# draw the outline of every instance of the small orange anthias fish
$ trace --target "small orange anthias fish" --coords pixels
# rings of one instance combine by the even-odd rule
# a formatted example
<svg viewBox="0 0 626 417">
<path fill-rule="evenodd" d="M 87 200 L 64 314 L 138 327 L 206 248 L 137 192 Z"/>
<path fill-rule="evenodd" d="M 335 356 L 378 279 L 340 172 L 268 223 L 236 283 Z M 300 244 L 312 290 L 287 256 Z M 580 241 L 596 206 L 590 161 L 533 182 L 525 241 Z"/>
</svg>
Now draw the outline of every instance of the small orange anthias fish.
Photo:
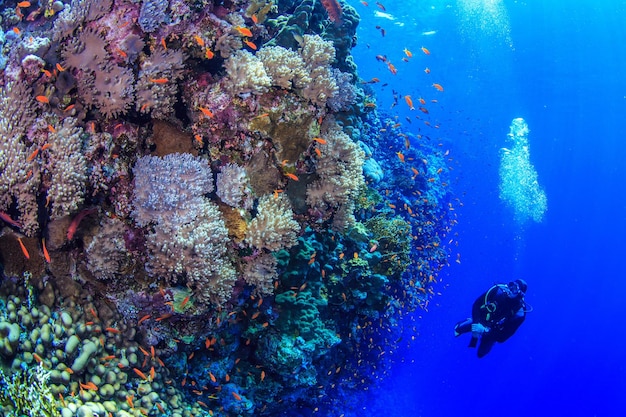
<svg viewBox="0 0 626 417">
<path fill-rule="evenodd" d="M 415 108 L 413 104 L 413 103 L 412 99 L 410 95 L 407 95 L 404 97 L 406 102 L 410 109 L 410 110 L 414 110 Z"/>
<path fill-rule="evenodd" d="M 252 37 L 252 32 L 248 28 L 240 26 L 236 26 L 235 29 L 237 32 L 243 36 L 248 37 Z"/>
</svg>

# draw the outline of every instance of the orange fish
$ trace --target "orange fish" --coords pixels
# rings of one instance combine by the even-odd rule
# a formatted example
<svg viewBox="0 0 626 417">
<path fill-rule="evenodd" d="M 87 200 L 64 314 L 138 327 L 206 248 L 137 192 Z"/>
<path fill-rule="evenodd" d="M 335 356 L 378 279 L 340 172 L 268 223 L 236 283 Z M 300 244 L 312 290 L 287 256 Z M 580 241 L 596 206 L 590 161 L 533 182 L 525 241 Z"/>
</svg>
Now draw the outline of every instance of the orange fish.
<svg viewBox="0 0 626 417">
<path fill-rule="evenodd" d="M 398 158 L 400 161 L 400 162 L 404 163 L 405 162 L 405 158 L 404 154 L 403 154 L 400 152 L 395 153 L 397 154 Z"/>
<path fill-rule="evenodd" d="M 325 139 L 318 137 L 314 137 L 313 140 L 314 141 L 321 144 L 327 144 L 327 141 Z"/>
<path fill-rule="evenodd" d="M 152 316 L 149 314 L 148 314 L 144 316 L 139 319 L 137 323 L 138 325 L 147 320 Z"/>
<path fill-rule="evenodd" d="M 43 95 L 39 95 L 35 97 L 36 100 L 41 103 L 48 104 L 49 102 L 49 98 Z"/>
<path fill-rule="evenodd" d="M 106 327 L 104 330 L 108 332 L 116 334 L 120 334 L 121 332 L 121 331 L 115 328 L 110 327 Z"/>
<path fill-rule="evenodd" d="M 317 158 L 321 158 L 322 154 L 320 150 L 317 148 L 314 149 L 314 150 L 316 154 L 319 157 Z"/>
<path fill-rule="evenodd" d="M 406 48 L 405 47 L 403 51 L 407 57 L 411 58 L 413 55 L 411 51 Z"/>
<path fill-rule="evenodd" d="M 210 372 L 209 373 L 210 378 L 213 383 L 216 383 L 217 381 L 216 377 Z"/>
<path fill-rule="evenodd" d="M 235 29 L 238 32 L 243 36 L 248 37 L 252 37 L 252 33 L 249 28 L 238 26 L 236 26 Z"/>
<path fill-rule="evenodd" d="M 188 302 L 189 302 L 190 298 L 190 296 L 186 296 L 184 300 L 181 303 L 179 307 L 181 309 L 183 309 Z"/>
<path fill-rule="evenodd" d="M 23 254 L 27 260 L 30 259 L 30 256 L 27 249 L 26 248 L 21 239 L 21 237 L 19 237 L 17 238 L 20 246 L 23 253 Z"/>
<path fill-rule="evenodd" d="M 427 67 L 424 69 L 424 71 L 427 75 L 428 74 L 432 71 Z"/>
<path fill-rule="evenodd" d="M 205 52 L 205 56 L 207 59 L 211 59 L 214 58 L 214 53 L 209 49 L 211 48 L 206 48 Z"/>
<path fill-rule="evenodd" d="M 258 24 L 258 18 L 256 14 L 254 14 L 251 16 L 251 20 L 252 20 L 254 24 Z"/>
<path fill-rule="evenodd" d="M 286 176 L 291 179 L 295 181 L 299 181 L 299 179 L 295 174 L 289 173 L 285 173 L 285 177 Z"/>
<path fill-rule="evenodd" d="M 418 100 L 420 104 L 425 105 L 423 104 L 427 104 L 426 103 L 425 99 L 424 99 L 420 97 Z"/>
<path fill-rule="evenodd" d="M 431 85 L 439 91 L 442 92 L 444 91 L 444 89 L 441 85 L 437 83 L 434 83 Z"/>
<path fill-rule="evenodd" d="M 19 35 L 21 31 L 20 30 L 19 28 L 15 27 L 14 26 L 12 30 L 15 34 Z"/>
<path fill-rule="evenodd" d="M 207 117 L 212 118 L 214 117 L 213 113 L 207 108 L 203 107 L 199 107 L 200 111 Z"/>
<path fill-rule="evenodd" d="M 248 47 L 254 50 L 257 50 L 257 45 L 247 39 L 245 39 L 244 42 Z"/>
<path fill-rule="evenodd" d="M 427 55 L 430 55 L 430 51 L 426 48 L 425 47 L 421 47 L 422 52 Z"/>
<path fill-rule="evenodd" d="M 49 263 L 51 262 L 51 259 L 45 244 L 45 240 L 46 239 L 42 238 L 42 249 L 44 257 L 44 258 L 48 264 Z"/>
<path fill-rule="evenodd" d="M 415 109 L 413 104 L 412 99 L 410 95 L 405 95 L 405 100 L 411 111 Z"/>
<path fill-rule="evenodd" d="M 200 47 L 204 47 L 205 46 L 205 42 L 204 41 L 200 36 L 196 35 L 193 36 L 196 42 Z"/>
<path fill-rule="evenodd" d="M 165 49 L 163 50 L 167 50 L 167 48 L 165 38 L 162 38 L 160 42 L 162 46 Z"/>
<path fill-rule="evenodd" d="M 134 408 L 133 401 L 133 399 L 134 395 L 127 395 L 126 397 L 126 401 L 130 408 Z"/>
<path fill-rule="evenodd" d="M 237 394 L 237 393 L 233 391 L 234 392 L 231 392 L 233 397 L 238 401 L 241 401 L 242 400 L 241 396 Z"/>
<path fill-rule="evenodd" d="M 22 1 L 18 3 L 17 2 L 17 7 L 23 8 L 27 8 L 31 6 L 31 3 L 28 1 Z"/>
<path fill-rule="evenodd" d="M 395 75 L 397 74 L 397 70 L 395 66 L 392 63 L 388 62 L 388 68 L 393 75 Z"/>
<path fill-rule="evenodd" d="M 165 84 L 169 82 L 170 81 L 166 78 L 158 78 L 156 79 L 150 78 L 149 81 L 156 84 Z"/>
<path fill-rule="evenodd" d="M 36 148 L 29 156 L 27 159 L 27 162 L 30 162 L 35 159 L 39 152 L 39 148 Z"/>
<path fill-rule="evenodd" d="M 266 375 L 264 370 L 261 371 L 260 380 L 262 382 L 264 380 Z"/>
<path fill-rule="evenodd" d="M 144 380 L 148 380 L 148 377 L 142 371 L 137 368 L 133 368 L 133 370 L 140 378 Z"/>
</svg>

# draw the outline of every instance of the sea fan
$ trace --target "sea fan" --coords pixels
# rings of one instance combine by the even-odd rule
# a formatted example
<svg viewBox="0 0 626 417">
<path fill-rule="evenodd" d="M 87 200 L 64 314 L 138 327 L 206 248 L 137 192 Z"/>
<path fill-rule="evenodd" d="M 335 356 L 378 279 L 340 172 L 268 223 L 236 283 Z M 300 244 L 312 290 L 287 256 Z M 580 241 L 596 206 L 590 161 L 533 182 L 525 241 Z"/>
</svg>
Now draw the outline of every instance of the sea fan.
<svg viewBox="0 0 626 417">
<path fill-rule="evenodd" d="M 328 14 L 330 20 L 336 25 L 341 25 L 342 21 L 341 17 L 343 12 L 341 6 L 337 0 L 321 0 L 322 5 L 326 10 Z"/>
</svg>

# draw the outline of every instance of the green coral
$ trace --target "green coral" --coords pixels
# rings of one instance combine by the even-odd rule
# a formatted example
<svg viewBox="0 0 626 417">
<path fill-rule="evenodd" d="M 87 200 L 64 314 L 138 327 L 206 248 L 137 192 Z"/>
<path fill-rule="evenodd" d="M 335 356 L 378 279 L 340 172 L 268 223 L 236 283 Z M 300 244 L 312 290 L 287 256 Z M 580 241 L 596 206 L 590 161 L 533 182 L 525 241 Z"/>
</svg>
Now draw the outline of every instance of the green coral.
<svg viewBox="0 0 626 417">
<path fill-rule="evenodd" d="M 0 375 L 2 382 L 0 382 L 0 408 L 6 417 L 20 417 L 24 416 L 35 417 L 55 417 L 60 416 L 54 397 L 48 384 L 50 373 L 40 365 L 36 368 L 30 368 L 20 372 L 14 373 L 10 379 L 9 379 L 0 368 Z"/>
<path fill-rule="evenodd" d="M 378 249 L 383 255 L 384 259 L 374 268 L 374 272 L 389 276 L 400 275 L 408 266 L 410 262 L 411 240 L 412 239 L 411 226 L 409 223 L 399 216 L 389 218 L 384 212 L 370 219 L 365 222 L 367 228 L 371 231 L 373 240 L 378 242 Z"/>
</svg>

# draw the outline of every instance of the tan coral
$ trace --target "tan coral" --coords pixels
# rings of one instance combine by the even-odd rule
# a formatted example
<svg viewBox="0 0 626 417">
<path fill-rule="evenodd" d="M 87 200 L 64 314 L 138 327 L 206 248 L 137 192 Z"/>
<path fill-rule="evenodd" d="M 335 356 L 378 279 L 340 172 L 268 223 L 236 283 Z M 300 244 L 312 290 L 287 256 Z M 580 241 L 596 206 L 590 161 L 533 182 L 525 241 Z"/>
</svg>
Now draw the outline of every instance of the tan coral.
<svg viewBox="0 0 626 417">
<path fill-rule="evenodd" d="M 76 119 L 69 117 L 63 120 L 63 125 L 48 137 L 50 143 L 48 169 L 51 174 L 51 185 L 47 193 L 51 210 L 51 217 L 61 217 L 77 211 L 83 203 L 84 199 L 87 176 L 87 167 L 85 158 L 82 152 L 82 141 L 81 136 L 83 132 L 82 128 L 76 127 Z"/>
<path fill-rule="evenodd" d="M 21 138 L 34 121 L 34 113 L 31 106 L 32 100 L 30 89 L 19 83 L 7 83 L 0 91 L 0 144 L 0 211 L 6 211 L 16 201 L 20 215 L 21 231 L 30 236 L 37 232 L 39 228 L 37 220 L 37 206 L 36 195 L 40 182 L 39 165 L 29 158 L 36 147 L 27 148 L 21 140 Z"/>
<path fill-rule="evenodd" d="M 246 242 L 255 247 L 261 249 L 267 249 L 271 251 L 276 251 L 285 248 L 289 248 L 297 243 L 297 235 L 300 229 L 299 225 L 293 218 L 293 212 L 288 198 L 282 194 L 276 196 L 270 195 L 266 195 L 260 198 L 257 210 L 259 214 L 250 222 L 246 236 Z"/>
<path fill-rule="evenodd" d="M 337 230 L 343 230 L 355 221 L 352 214 L 355 199 L 359 192 L 365 185 L 363 173 L 364 153 L 362 149 L 345 134 L 334 120 L 328 120 L 325 124 L 322 134 L 327 144 L 319 144 L 322 156 L 317 160 L 316 173 L 319 178 L 307 187 L 307 204 L 317 211 L 324 212 L 332 210 L 336 216 L 333 227 Z"/>
<path fill-rule="evenodd" d="M 271 84 L 271 80 L 266 71 L 262 63 L 257 57 L 246 51 L 241 50 L 234 53 L 230 58 L 226 60 L 225 65 L 227 76 L 224 81 L 226 88 L 234 94 L 261 94 L 267 91 Z"/>
</svg>

